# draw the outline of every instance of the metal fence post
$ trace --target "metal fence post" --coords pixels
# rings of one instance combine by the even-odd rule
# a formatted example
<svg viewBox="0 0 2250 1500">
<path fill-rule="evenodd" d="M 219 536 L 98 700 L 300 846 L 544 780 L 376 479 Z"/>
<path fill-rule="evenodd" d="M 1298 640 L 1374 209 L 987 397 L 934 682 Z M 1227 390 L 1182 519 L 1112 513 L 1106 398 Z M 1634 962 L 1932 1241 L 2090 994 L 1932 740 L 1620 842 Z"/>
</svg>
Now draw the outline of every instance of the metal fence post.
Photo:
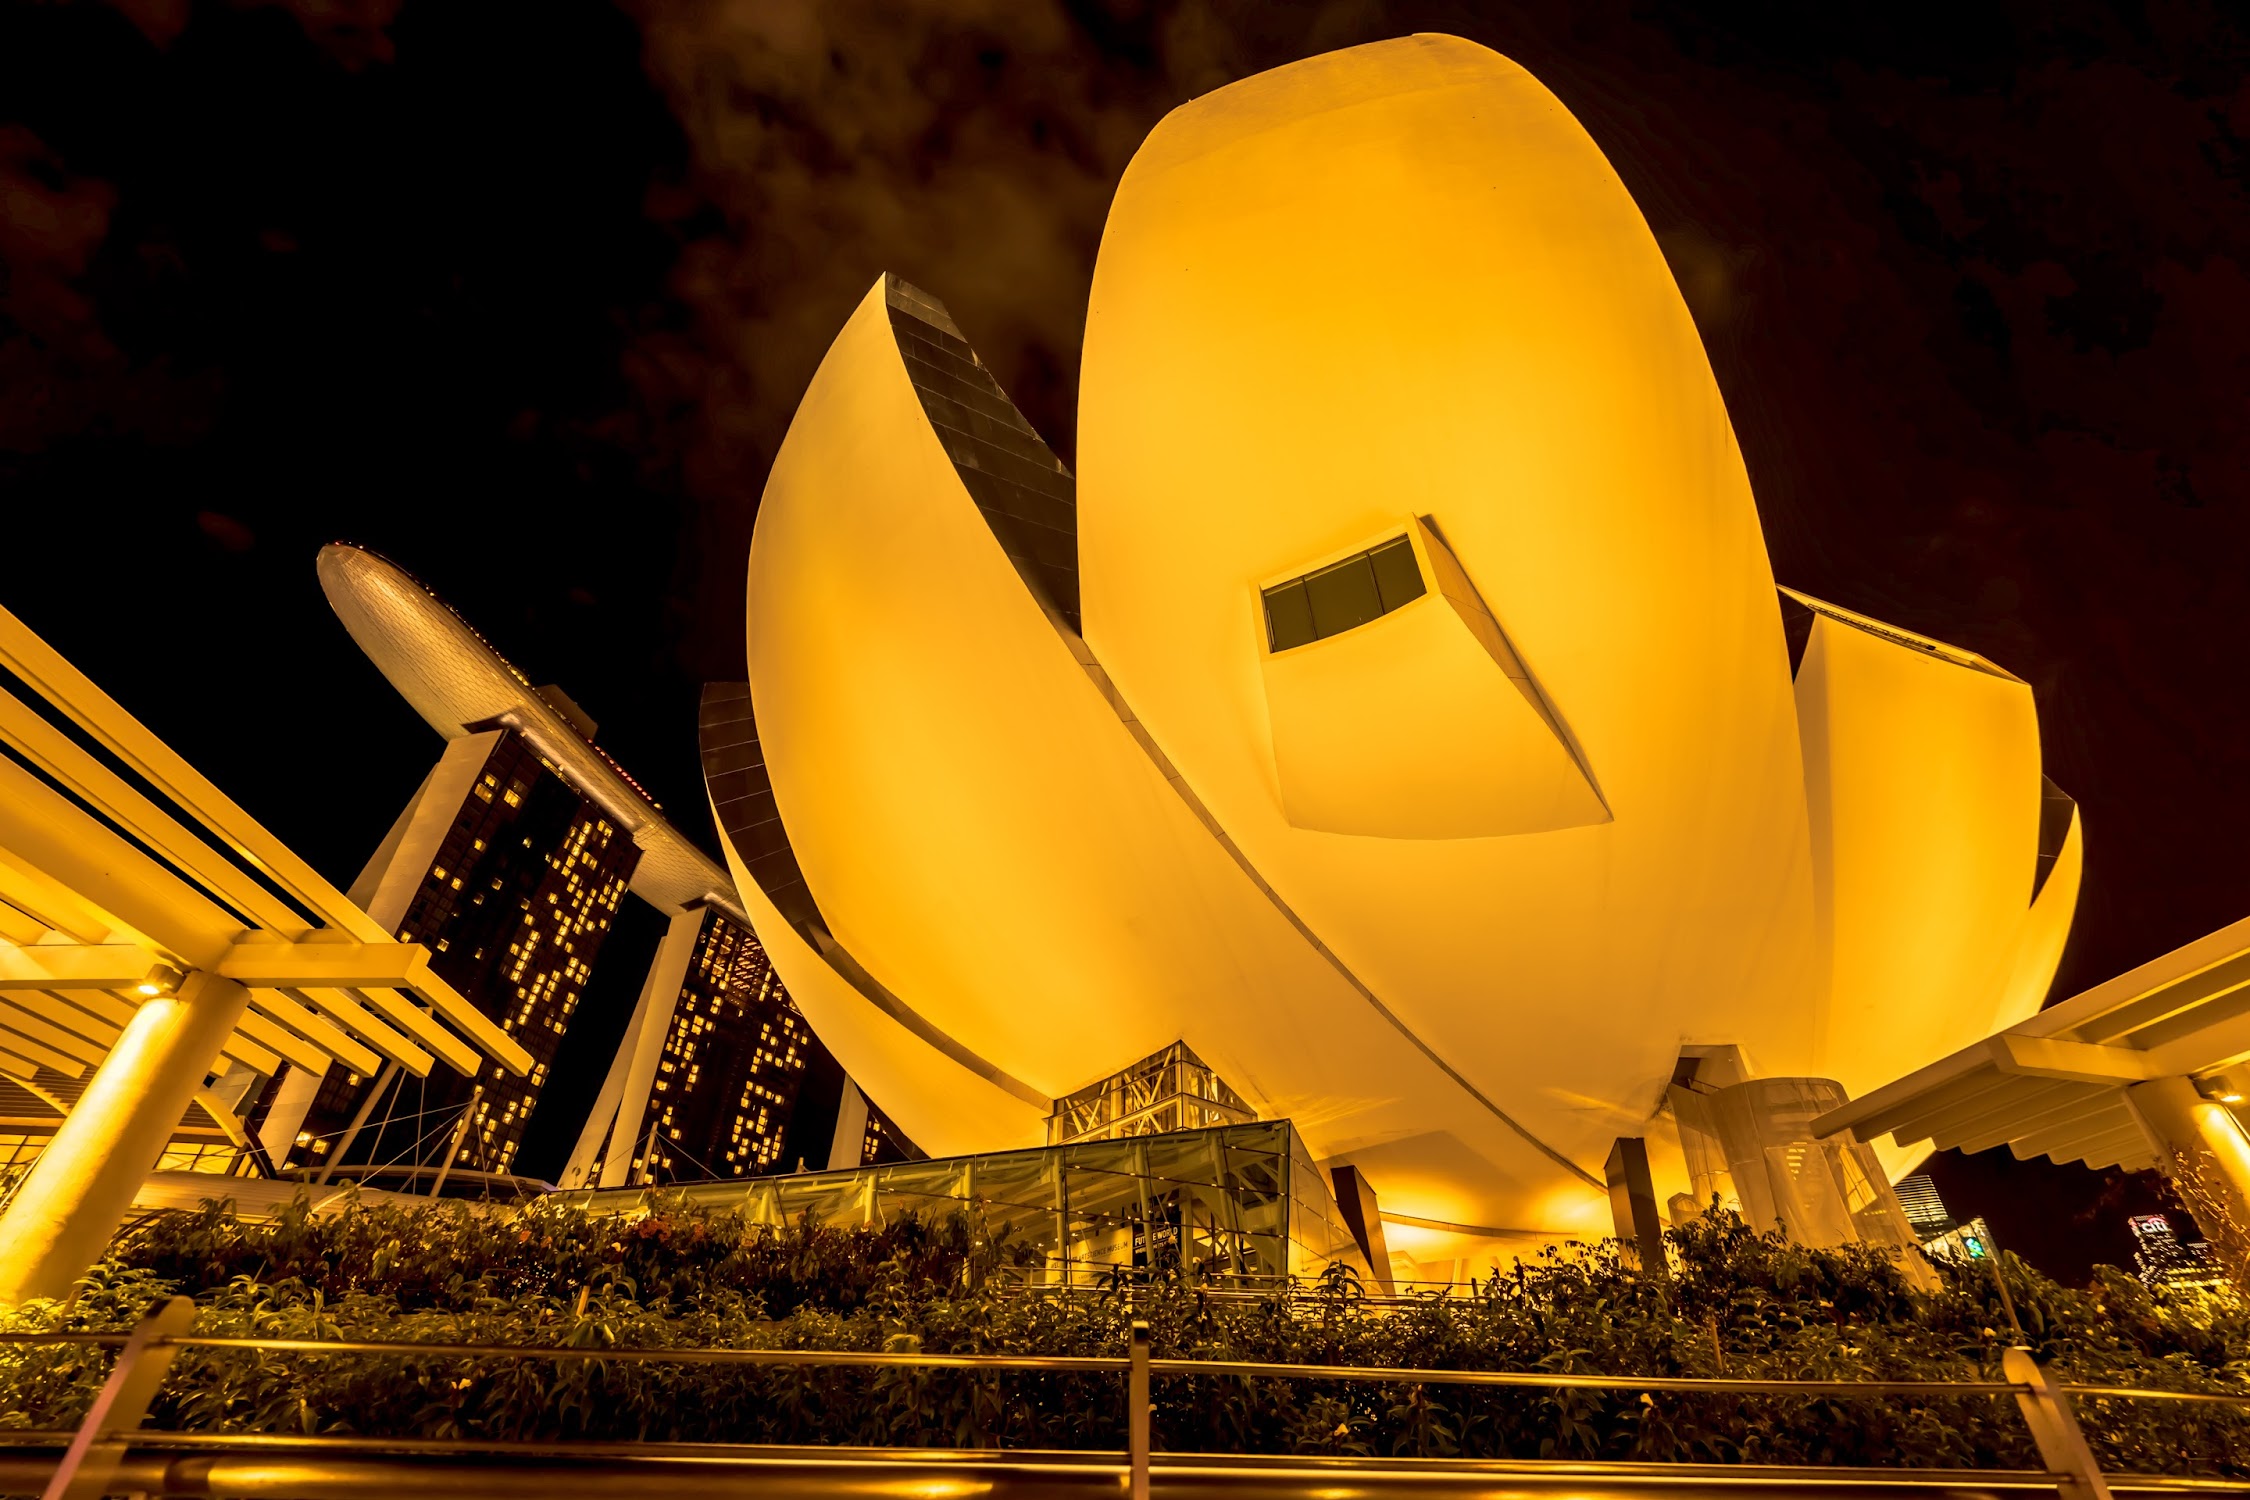
<svg viewBox="0 0 2250 1500">
<path fill-rule="evenodd" d="M 191 1332 L 195 1309 L 192 1299 L 175 1295 L 139 1323 L 122 1346 L 108 1378 L 81 1423 L 44 1492 L 42 1500 L 100 1500 L 123 1459 L 130 1434 L 142 1425 L 150 1404 L 178 1351 L 169 1339 Z"/>
<path fill-rule="evenodd" d="M 1150 1328 L 1144 1320 L 1131 1323 L 1128 1386 L 1129 1500 L 1150 1500 L 1151 1405 L 1150 1382 Z"/>
<path fill-rule="evenodd" d="M 2064 1500 L 2111 1500 L 2110 1492 L 2066 1393 L 2025 1347 L 2012 1347 L 2003 1352 L 2003 1369 L 2007 1379 L 2023 1387 L 2016 1398 L 2046 1468 L 2061 1477 L 2057 1487 Z"/>
</svg>

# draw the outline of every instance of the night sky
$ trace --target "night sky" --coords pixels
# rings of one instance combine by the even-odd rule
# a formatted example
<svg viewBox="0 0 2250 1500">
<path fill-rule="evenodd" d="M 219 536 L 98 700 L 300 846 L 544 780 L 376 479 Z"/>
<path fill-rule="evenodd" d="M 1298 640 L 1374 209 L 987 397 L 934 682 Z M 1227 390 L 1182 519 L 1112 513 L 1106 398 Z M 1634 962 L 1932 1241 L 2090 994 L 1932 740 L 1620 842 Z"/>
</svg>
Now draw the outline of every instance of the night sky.
<svg viewBox="0 0 2250 1500">
<path fill-rule="evenodd" d="M 1988 655 L 2035 686 L 2050 774 L 2083 805 L 2086 890 L 2056 993 L 2064 996 L 2250 912 L 2250 379 L 2250 29 L 2215 6 L 1884 7 L 1382 4 L 1188 6 L 1123 0 L 708 0 L 642 4 L 10 0 L 0 30 L 0 597 L 339 883 L 348 883 L 440 748 L 327 612 L 311 564 L 321 542 L 362 541 L 418 573 L 537 681 L 558 680 L 602 723 L 601 740 L 706 842 L 692 721 L 700 681 L 740 675 L 743 563 L 765 465 L 825 345 L 878 273 L 894 270 L 941 297 L 1032 421 L 1069 457 L 1083 304 L 1108 195 L 1137 141 L 1168 108 L 1230 80 L 1321 50 L 1419 30 L 1451 31 L 1505 51 L 1551 86 L 1608 152 L 1663 242 L 1703 332 L 1747 458 L 1779 581 Z M 2005 1162 L 2005 1152 L 1936 1167 L 1955 1208 L 1989 1213 L 2003 1242 L 2067 1277 L 2125 1253 L 2122 1214 L 2150 1200 L 2148 1184 Z"/>
</svg>

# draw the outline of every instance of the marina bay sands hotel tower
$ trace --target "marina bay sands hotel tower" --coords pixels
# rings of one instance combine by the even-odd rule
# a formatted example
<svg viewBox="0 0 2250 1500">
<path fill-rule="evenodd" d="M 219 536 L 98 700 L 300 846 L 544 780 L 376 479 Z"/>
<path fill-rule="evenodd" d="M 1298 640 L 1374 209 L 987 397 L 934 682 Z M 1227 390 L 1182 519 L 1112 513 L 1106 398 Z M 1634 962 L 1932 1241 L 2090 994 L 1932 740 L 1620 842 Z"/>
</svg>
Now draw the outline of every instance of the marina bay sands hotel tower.
<svg viewBox="0 0 2250 1500">
<path fill-rule="evenodd" d="M 901 1159 L 919 1154 L 862 1095 L 791 1003 L 721 868 L 682 835 L 626 772 L 594 745 L 595 724 L 557 687 L 535 687 L 411 575 L 363 549 L 331 544 L 318 557 L 320 582 L 345 628 L 408 702 L 447 739 L 445 750 L 348 894 L 395 935 L 430 947 L 432 967 L 532 1053 L 533 1068 L 521 1078 L 489 1065 L 470 1076 L 413 1076 L 394 1059 L 370 1077 L 333 1064 L 320 1074 L 290 1066 L 268 1089 L 255 1128 L 273 1162 L 320 1172 L 512 1173 L 529 1121 L 623 900 L 637 897 L 670 918 L 618 1051 L 558 1185 L 608 1186 L 731 1177 Z"/>
</svg>

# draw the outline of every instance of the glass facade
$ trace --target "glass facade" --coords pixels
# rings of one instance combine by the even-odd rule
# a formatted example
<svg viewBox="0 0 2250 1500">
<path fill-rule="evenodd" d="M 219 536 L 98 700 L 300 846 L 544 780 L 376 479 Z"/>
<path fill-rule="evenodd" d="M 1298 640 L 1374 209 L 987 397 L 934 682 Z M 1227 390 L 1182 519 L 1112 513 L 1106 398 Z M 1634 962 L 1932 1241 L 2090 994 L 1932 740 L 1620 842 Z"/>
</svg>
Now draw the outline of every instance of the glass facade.
<svg viewBox="0 0 2250 1500">
<path fill-rule="evenodd" d="M 430 947 L 432 969 L 524 1046 L 534 1060 L 529 1074 L 519 1077 L 488 1060 L 472 1081 L 440 1067 L 421 1080 L 395 1071 L 364 1125 L 345 1148 L 341 1143 L 374 1081 L 332 1064 L 287 1158 L 292 1167 L 322 1167 L 340 1149 L 342 1165 L 435 1165 L 452 1153 L 456 1169 L 506 1174 L 640 854 L 628 835 L 510 731 L 496 741 L 413 897 L 397 936 Z"/>
<path fill-rule="evenodd" d="M 982 1155 L 888 1164 L 683 1188 L 690 1203 L 738 1209 L 756 1222 L 782 1225 L 809 1213 L 822 1226 L 882 1225 L 909 1211 L 929 1220 L 969 1211 L 985 1232 L 1032 1251 L 1031 1279 L 1050 1285 L 1095 1285 L 1117 1276 L 1178 1268 L 1192 1278 L 1317 1276 L 1338 1262 L 1367 1277 L 1365 1260 L 1341 1218 L 1327 1182 L 1285 1119 Z"/>
<path fill-rule="evenodd" d="M 1945 1205 L 1933 1179 L 1928 1174 L 1915 1174 L 1907 1177 L 1896 1184 L 1896 1192 L 1906 1219 L 1920 1237 L 1926 1238 L 1954 1229 L 1955 1222 Z"/>
<path fill-rule="evenodd" d="M 1812 1127 L 1818 1116 L 1841 1107 L 1849 1098 L 1837 1082 L 1818 1078 L 1756 1078 L 1705 1093 L 1675 1086 L 1670 1097 L 1697 1206 L 1718 1197 L 1761 1231 L 1781 1223 L 1795 1242 L 1819 1247 L 1861 1242 L 1888 1248 L 1912 1247 L 1918 1240 L 1872 1149 L 1849 1136 L 1817 1138 Z"/>
<path fill-rule="evenodd" d="M 845 1072 L 794 1005 L 754 932 L 722 909 L 706 906 L 686 913 L 696 921 L 693 944 L 671 1007 L 637 1137 L 624 1147 L 631 1153 L 624 1180 L 637 1186 L 728 1180 L 828 1165 L 834 1158 L 839 1130 L 856 1131 L 852 1164 L 905 1160 L 921 1155 L 879 1109 L 844 1109 L 851 1087 Z M 618 1141 L 613 1124 L 586 1173 L 596 1179 Z"/>
<path fill-rule="evenodd" d="M 842 1069 L 795 1007 L 753 931 L 714 907 L 705 909 L 651 1086 L 648 1127 L 635 1145 L 630 1180 L 637 1183 L 666 1183 L 747 1177 L 829 1163 L 847 1079 Z M 871 1104 L 859 1146 L 858 1163 L 904 1160 L 919 1153 Z"/>
<path fill-rule="evenodd" d="M 715 909 L 706 908 L 662 1048 L 649 1100 L 650 1129 L 635 1146 L 630 1181 L 657 1182 L 745 1176 L 800 1166 L 808 1159 L 825 1164 L 833 1120 L 843 1081 L 841 1070 L 813 1043 L 810 1029 L 788 1000 L 771 965 L 753 933 Z"/>
<path fill-rule="evenodd" d="M 1057 1100 L 1048 1125 L 1049 1144 L 1165 1133 L 1255 1120 L 1255 1111 L 1183 1042 L 1176 1042 L 1112 1076 Z"/>
</svg>

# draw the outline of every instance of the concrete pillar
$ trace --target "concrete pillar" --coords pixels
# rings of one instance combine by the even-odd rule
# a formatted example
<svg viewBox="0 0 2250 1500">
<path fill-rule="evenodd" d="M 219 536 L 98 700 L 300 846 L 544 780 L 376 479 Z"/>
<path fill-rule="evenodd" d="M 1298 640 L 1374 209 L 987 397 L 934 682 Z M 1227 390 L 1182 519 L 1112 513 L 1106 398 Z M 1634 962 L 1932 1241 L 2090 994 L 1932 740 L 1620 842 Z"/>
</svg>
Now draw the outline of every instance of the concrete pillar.
<svg viewBox="0 0 2250 1500">
<path fill-rule="evenodd" d="M 2124 1091 L 2126 1102 L 2156 1147 L 2160 1163 L 2220 1260 L 2222 1267 L 2239 1287 L 2250 1287 L 2250 1136 L 2228 1105 L 2204 1097 L 2188 1077 L 2170 1077 L 2132 1085 Z"/>
<path fill-rule="evenodd" d="M 1668 1274 L 1668 1264 L 1645 1140 L 1637 1137 L 1615 1138 L 1605 1168 L 1606 1184 L 1611 1204 L 1615 1234 L 1634 1264 L 1646 1275 L 1664 1279 Z"/>
<path fill-rule="evenodd" d="M 856 1085 L 847 1077 L 843 1087 L 826 1167 L 830 1170 L 857 1168 L 863 1164 L 861 1158 L 869 1113 L 867 1101 Z"/>
<path fill-rule="evenodd" d="M 638 1022 L 621 1043 L 621 1050 L 631 1048 L 598 1184 L 602 1189 L 625 1185 L 647 1111 L 655 1077 L 673 1021 L 676 1007 L 708 911 L 703 906 L 689 906 L 673 918 L 647 975 L 635 1013 Z"/>
<path fill-rule="evenodd" d="M 273 1100 L 258 1134 L 269 1160 L 279 1169 L 288 1165 L 304 1120 L 317 1096 L 325 1075 L 322 1070 L 309 1069 L 298 1063 L 285 1063 Z"/>
<path fill-rule="evenodd" d="M 1368 1262 L 1375 1283 L 1385 1295 L 1396 1295 L 1396 1277 L 1380 1215 L 1378 1196 L 1364 1173 L 1355 1166 L 1346 1164 L 1331 1168 L 1330 1175 L 1334 1199 L 1341 1217 Z"/>
<path fill-rule="evenodd" d="M 244 1012 L 248 993 L 241 985 L 198 970 L 184 980 L 175 996 L 149 1000 L 139 1007 L 38 1160 L 0 1220 L 0 1307 L 35 1298 L 61 1296 L 94 1263 L 128 1213 L 134 1198 Z"/>
</svg>

